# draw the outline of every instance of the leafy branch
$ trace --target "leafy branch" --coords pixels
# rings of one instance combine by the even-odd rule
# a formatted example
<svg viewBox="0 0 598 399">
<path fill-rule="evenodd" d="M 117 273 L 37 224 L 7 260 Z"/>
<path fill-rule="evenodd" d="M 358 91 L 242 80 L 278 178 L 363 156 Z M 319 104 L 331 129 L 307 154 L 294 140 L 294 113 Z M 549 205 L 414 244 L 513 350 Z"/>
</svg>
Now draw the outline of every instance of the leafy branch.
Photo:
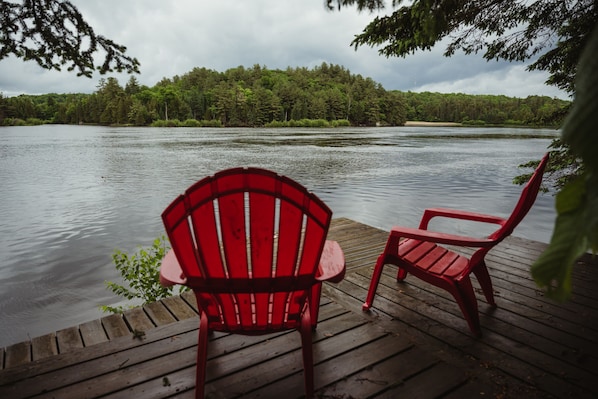
<svg viewBox="0 0 598 399">
<path fill-rule="evenodd" d="M 598 136 L 595 131 L 598 124 L 598 59 L 594 56 L 598 51 L 598 27 L 591 36 L 578 64 L 576 80 L 576 97 L 562 129 L 562 141 L 569 146 L 573 155 L 581 159 L 584 166 L 577 177 L 566 182 L 556 197 L 557 217 L 553 234 L 549 246 L 532 266 L 532 276 L 538 285 L 545 288 L 548 296 L 558 300 L 565 300 L 571 296 L 571 275 L 573 266 L 578 258 L 590 249 L 595 253 L 598 249 Z"/>
<path fill-rule="evenodd" d="M 157 301 L 163 298 L 168 297 L 173 295 L 173 287 L 164 287 L 160 284 L 159 277 L 159 270 L 161 262 L 167 251 L 166 240 L 164 236 L 156 239 L 150 247 L 144 248 L 139 248 L 137 252 L 131 255 L 124 253 L 119 250 L 115 251 L 112 258 L 117 270 L 125 281 L 127 285 L 121 285 L 117 283 L 108 281 L 104 284 L 115 294 L 128 300 L 141 299 L 144 304 Z M 122 306 L 115 307 L 104 305 L 100 307 L 104 312 L 121 313 L 126 309 Z M 179 293 L 186 289 L 184 287 L 179 287 Z"/>
<path fill-rule="evenodd" d="M 69 0 L 23 0 L 21 4 L 0 0 L 0 60 L 12 54 L 19 58 L 36 61 L 42 68 L 60 70 L 66 64 L 69 71 L 77 70 L 77 75 L 91 77 L 95 69 L 102 74 L 115 71 L 120 72 L 139 73 L 139 60 L 125 54 L 127 48 L 101 35 L 97 35 L 78 10 Z M 104 54 L 104 61 L 96 65 L 93 56 L 99 52 Z"/>
</svg>

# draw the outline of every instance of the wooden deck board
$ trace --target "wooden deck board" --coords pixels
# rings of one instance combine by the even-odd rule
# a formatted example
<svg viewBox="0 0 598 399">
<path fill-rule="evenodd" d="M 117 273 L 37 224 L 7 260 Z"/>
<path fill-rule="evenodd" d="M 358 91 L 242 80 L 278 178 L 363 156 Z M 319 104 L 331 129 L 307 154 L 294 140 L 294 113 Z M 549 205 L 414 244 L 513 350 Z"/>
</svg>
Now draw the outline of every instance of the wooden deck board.
<svg viewBox="0 0 598 399">
<path fill-rule="evenodd" d="M 110 339 L 114 339 L 119 337 L 129 335 L 130 331 L 126 323 L 121 314 L 113 314 L 102 318 L 102 323 L 109 338 Z"/>
<path fill-rule="evenodd" d="M 84 346 L 89 346 L 104 342 L 108 340 L 108 337 L 102 325 L 101 320 L 94 320 L 89 322 L 81 324 L 79 327 L 81 334 L 83 340 Z"/>
<path fill-rule="evenodd" d="M 178 320 L 183 320 L 197 315 L 196 311 L 192 308 L 189 305 L 185 300 L 178 296 L 174 297 L 171 297 L 161 300 L 166 307 L 174 316 Z"/>
<path fill-rule="evenodd" d="M 150 318 L 158 326 L 168 324 L 177 320 L 174 317 L 168 310 L 164 304 L 160 301 L 144 305 L 144 309 L 147 313 Z"/>
<path fill-rule="evenodd" d="M 56 337 L 58 345 L 58 349 L 61 353 L 65 353 L 74 350 L 72 349 L 83 348 L 84 346 L 83 341 L 78 326 L 73 326 L 60 330 L 56 332 Z"/>
<path fill-rule="evenodd" d="M 51 333 L 43 336 L 33 338 L 31 342 L 32 360 L 38 360 L 58 354 L 58 349 L 55 334 Z"/>
<path fill-rule="evenodd" d="M 412 277 L 401 283 L 396 282 L 396 267 L 385 267 L 372 312 L 361 311 L 375 260 L 385 244 L 387 232 L 346 219 L 334 219 L 328 237 L 339 241 L 345 253 L 348 273 L 340 284 L 324 284 L 318 327 L 313 336 L 317 398 L 462 398 L 466 397 L 497 398 L 581 398 L 598 396 L 598 386 L 594 383 L 598 375 L 598 295 L 593 288 L 598 280 L 595 259 L 583 259 L 573 273 L 574 298 L 566 303 L 555 303 L 545 298 L 529 274 L 529 267 L 546 245 L 512 236 L 489 253 L 487 258 L 498 308 L 491 308 L 477 289 L 483 334 L 479 340 L 472 336 L 453 298 L 446 292 Z M 187 292 L 179 296 L 48 334 L 0 350 L 0 398 L 46 397 L 75 398 L 103 396 L 108 398 L 161 397 L 192 398 L 194 389 L 198 318 L 193 293 Z M 209 344 L 206 394 L 216 397 L 301 397 L 304 393 L 300 334 L 290 332 L 256 337 L 214 333 Z"/>
<path fill-rule="evenodd" d="M 143 307 L 137 307 L 127 311 L 125 314 L 125 320 L 128 325 L 129 329 L 134 331 L 138 333 L 143 332 L 152 328 L 155 326 L 153 322 L 145 312 Z"/>
<path fill-rule="evenodd" d="M 31 351 L 31 346 L 30 342 L 22 342 L 8 347 L 4 350 L 5 354 L 5 358 L 4 367 L 8 368 L 19 365 L 28 363 L 32 360 Z"/>
</svg>

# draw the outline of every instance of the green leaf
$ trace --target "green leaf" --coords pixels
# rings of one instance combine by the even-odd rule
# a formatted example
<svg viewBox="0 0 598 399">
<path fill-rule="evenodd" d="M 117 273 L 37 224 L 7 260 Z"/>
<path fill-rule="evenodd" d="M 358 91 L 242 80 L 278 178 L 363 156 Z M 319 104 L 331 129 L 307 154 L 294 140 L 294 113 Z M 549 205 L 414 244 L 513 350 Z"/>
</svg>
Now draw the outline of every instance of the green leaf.
<svg viewBox="0 0 598 399">
<path fill-rule="evenodd" d="M 562 301 L 568 299 L 571 293 L 571 274 L 573 266 L 578 257 L 582 255 L 586 250 L 587 244 L 584 231 L 578 227 L 583 222 L 585 210 L 581 207 L 574 211 L 558 215 L 556 222 L 554 231 L 549 246 L 534 263 L 531 268 L 532 276 L 538 286 L 546 289 L 547 296 L 554 299 Z"/>
<path fill-rule="evenodd" d="M 562 138 L 565 142 L 569 144 L 572 150 L 583 159 L 584 163 L 594 171 L 598 171 L 598 157 L 595 152 L 598 147 L 598 136 L 596 132 L 598 117 L 597 113 L 598 103 L 598 56 L 598 29 L 595 29 L 580 58 L 576 77 L 575 98 L 572 108 L 565 121 Z"/>
<path fill-rule="evenodd" d="M 586 192 L 585 187 L 585 180 L 584 176 L 580 176 L 566 185 L 565 185 L 556 197 L 556 206 L 557 214 L 562 214 L 576 211 L 582 206 Z"/>
<path fill-rule="evenodd" d="M 568 299 L 571 293 L 571 272 L 576 260 L 591 247 L 595 252 L 598 248 L 598 181 L 591 176 L 584 174 L 564 187 L 557 195 L 556 201 L 558 214 L 552 238 L 548 248 L 532 266 L 532 275 L 538 286 L 546 288 L 547 296 L 560 301 Z"/>
<path fill-rule="evenodd" d="M 587 213 L 586 226 L 587 224 L 586 232 L 588 239 L 588 243 L 589 247 L 594 253 L 598 252 L 598 174 L 593 174 L 588 178 L 586 187 L 587 191 Z"/>
</svg>

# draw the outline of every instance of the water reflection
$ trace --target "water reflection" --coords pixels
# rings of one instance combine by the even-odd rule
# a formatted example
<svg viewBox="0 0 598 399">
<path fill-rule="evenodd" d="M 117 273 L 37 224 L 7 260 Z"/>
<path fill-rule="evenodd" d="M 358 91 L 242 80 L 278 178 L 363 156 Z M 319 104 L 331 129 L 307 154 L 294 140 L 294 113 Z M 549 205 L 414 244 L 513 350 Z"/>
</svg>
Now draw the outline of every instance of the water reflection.
<svg viewBox="0 0 598 399">
<path fill-rule="evenodd" d="M 271 169 L 295 179 L 316 193 L 333 209 L 335 218 L 343 216 L 386 230 L 395 224 L 416 226 L 424 207 L 443 206 L 476 210 L 505 216 L 509 214 L 521 189 L 511 184 L 512 177 L 520 173 L 517 164 L 541 157 L 556 132 L 551 130 L 423 128 L 259 129 L 196 129 L 118 128 L 62 126 L 0 128 L 0 221 L 0 316 L 0 347 L 15 342 L 99 317 L 98 306 L 118 301 L 104 287 L 104 280 L 119 280 L 110 259 L 115 247 L 130 252 L 140 245 L 146 246 L 163 233 L 160 214 L 175 196 L 200 178 L 226 168 L 241 166 L 256 166 Z M 549 240 L 554 216 L 552 196 L 541 196 L 529 216 L 514 234 L 544 242 Z M 486 232 L 459 222 L 446 227 L 460 234 Z"/>
</svg>

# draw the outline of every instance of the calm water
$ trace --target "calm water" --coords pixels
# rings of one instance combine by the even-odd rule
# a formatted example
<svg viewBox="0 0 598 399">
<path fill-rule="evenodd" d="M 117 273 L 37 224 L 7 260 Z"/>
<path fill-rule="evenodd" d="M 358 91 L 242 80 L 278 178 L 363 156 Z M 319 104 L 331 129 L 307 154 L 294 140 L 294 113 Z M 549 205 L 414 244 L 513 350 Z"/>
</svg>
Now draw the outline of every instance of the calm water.
<svg viewBox="0 0 598 399">
<path fill-rule="evenodd" d="M 396 223 L 416 227 L 423 208 L 434 206 L 456 207 L 507 216 L 520 193 L 520 187 L 512 185 L 511 178 L 521 172 L 517 165 L 531 159 L 539 159 L 556 133 L 552 130 L 483 129 L 471 128 L 349 128 L 320 130 L 286 129 L 184 129 L 82 127 L 74 126 L 0 127 L 0 347 L 97 318 L 102 315 L 97 306 L 119 302 L 104 286 L 104 280 L 119 280 L 110 258 L 115 248 L 130 252 L 141 246 L 146 246 L 163 233 L 160 214 L 170 202 L 196 180 L 222 169 L 237 166 L 258 166 L 271 169 L 295 179 L 316 193 L 333 209 L 335 217 L 345 217 L 387 230 Z M 549 240 L 554 220 L 553 196 L 541 195 L 528 216 L 516 231 L 514 235 L 545 242 Z M 464 234 L 486 234 L 466 224 L 456 223 L 451 226 L 453 232 Z M 546 135 L 540 138 L 513 138 L 514 134 Z"/>
</svg>

